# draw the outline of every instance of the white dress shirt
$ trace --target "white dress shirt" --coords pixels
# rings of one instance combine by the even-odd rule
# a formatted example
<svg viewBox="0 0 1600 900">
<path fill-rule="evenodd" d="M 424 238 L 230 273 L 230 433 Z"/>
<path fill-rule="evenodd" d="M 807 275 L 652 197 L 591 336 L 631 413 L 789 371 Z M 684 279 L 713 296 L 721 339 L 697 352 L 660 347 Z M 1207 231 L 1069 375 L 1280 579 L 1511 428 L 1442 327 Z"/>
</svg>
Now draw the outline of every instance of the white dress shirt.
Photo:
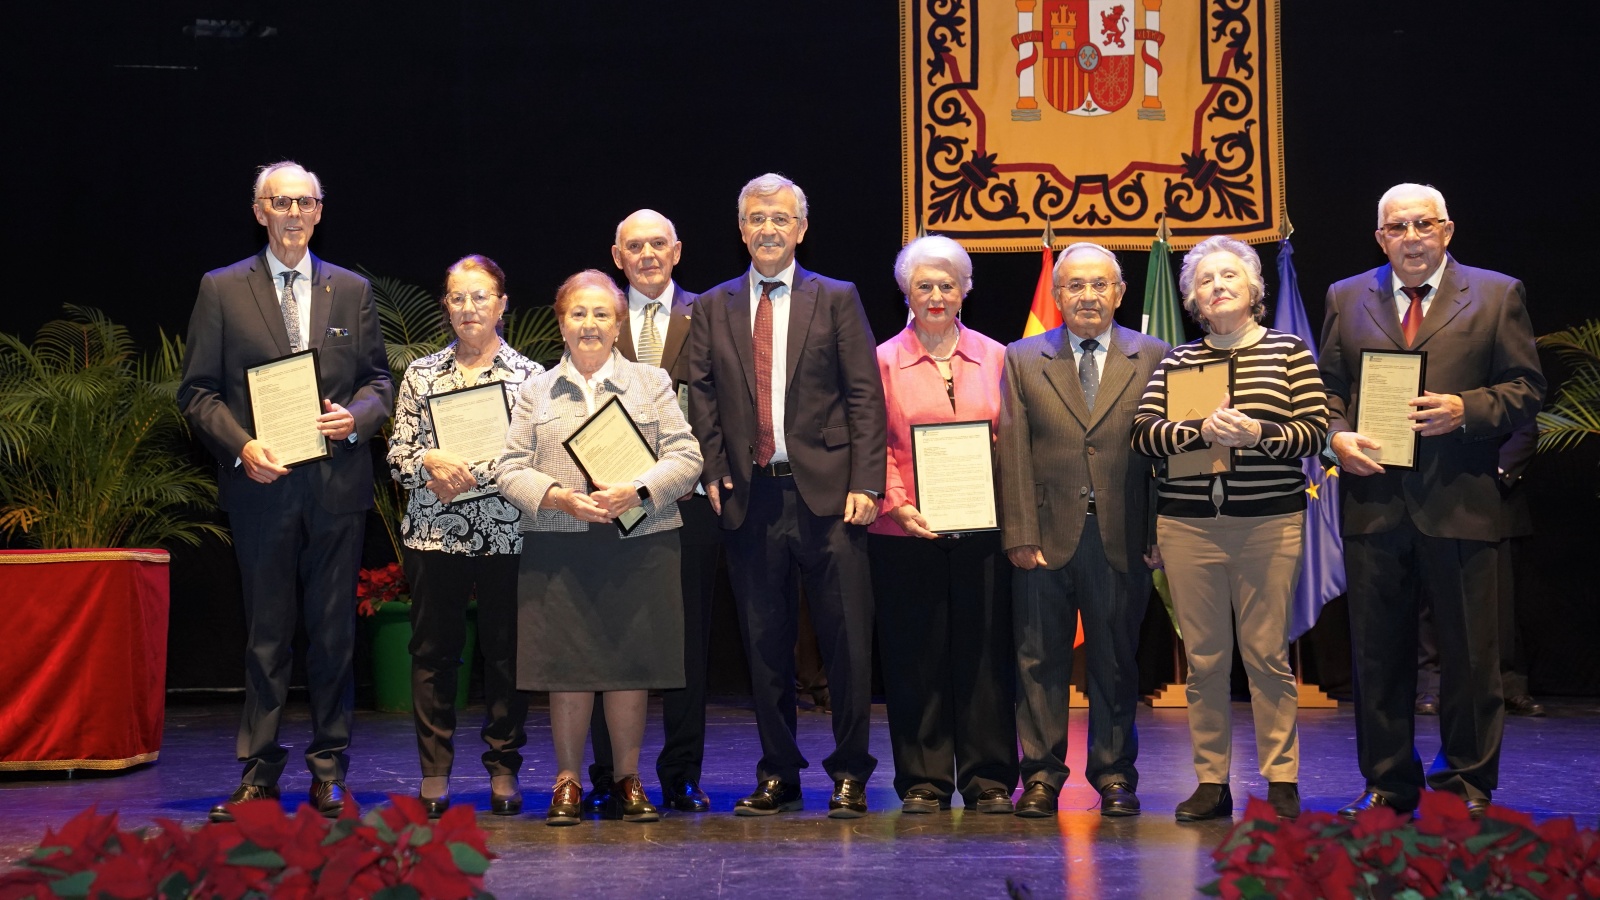
<svg viewBox="0 0 1600 900">
<path fill-rule="evenodd" d="M 752 267 L 750 271 L 750 309 L 753 336 L 757 308 L 762 292 L 760 281 L 780 281 L 782 286 L 773 289 L 769 296 L 772 307 L 773 323 L 771 390 L 772 405 L 771 412 L 776 450 L 770 462 L 788 461 L 785 431 L 786 384 L 789 329 L 790 294 L 796 265 L 792 262 L 774 277 L 763 276 Z"/>
<path fill-rule="evenodd" d="M 641 337 L 645 320 L 644 309 L 650 303 L 658 301 L 661 305 L 654 315 L 654 319 L 658 335 L 664 348 L 668 329 L 670 324 L 670 313 L 675 295 L 675 286 L 670 280 L 660 297 L 653 300 L 630 285 L 627 292 L 627 299 L 629 311 L 629 326 L 636 357 L 641 346 Z"/>
<path fill-rule="evenodd" d="M 1421 301 L 1422 314 L 1425 317 L 1434 299 L 1438 296 L 1444 270 L 1448 263 L 1448 259 L 1444 259 L 1433 273 L 1424 283 L 1431 286 L 1429 293 Z M 1391 270 L 1391 293 L 1396 306 L 1398 315 L 1402 324 L 1410 305 L 1410 299 L 1402 290 L 1402 282 Z"/>
<path fill-rule="evenodd" d="M 266 256 L 273 284 L 274 296 L 279 298 L 281 303 L 283 282 L 282 273 L 292 269 L 299 273 L 292 287 L 297 306 L 299 321 L 299 330 L 304 346 L 292 349 L 303 350 L 312 346 L 312 336 L 310 332 L 312 292 L 312 267 L 309 253 L 304 254 L 296 266 L 290 267 L 281 262 L 269 247 L 266 252 Z"/>
</svg>

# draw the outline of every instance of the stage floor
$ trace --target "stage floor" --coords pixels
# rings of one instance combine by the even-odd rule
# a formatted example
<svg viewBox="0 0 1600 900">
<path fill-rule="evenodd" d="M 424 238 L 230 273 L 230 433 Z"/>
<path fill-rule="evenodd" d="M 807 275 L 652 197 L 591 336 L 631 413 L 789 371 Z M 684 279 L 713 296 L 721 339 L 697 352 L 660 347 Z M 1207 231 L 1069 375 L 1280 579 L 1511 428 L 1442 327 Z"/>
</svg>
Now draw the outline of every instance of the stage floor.
<svg viewBox="0 0 1600 900">
<path fill-rule="evenodd" d="M 804 711 L 799 717 L 801 744 L 813 764 L 803 784 L 806 810 L 767 818 L 731 816 L 731 803 L 752 790 L 759 749 L 751 711 L 730 701 L 711 708 L 704 788 L 713 799 L 713 813 L 668 815 L 656 824 L 590 821 L 564 829 L 542 824 L 554 772 L 547 708 L 532 713 L 523 782 L 529 811 L 518 819 L 480 815 L 497 859 L 486 882 L 499 897 L 630 897 L 761 896 L 766 899 L 839 895 L 1005 897 L 1009 878 L 1038 898 L 1062 896 L 1108 898 L 1185 897 L 1211 878 L 1209 854 L 1232 823 L 1175 824 L 1171 811 L 1194 787 L 1184 710 L 1139 710 L 1142 814 L 1134 819 L 1105 819 L 1098 815 L 1098 795 L 1081 780 L 1086 720 L 1082 710 L 1072 712 L 1068 760 L 1073 772 L 1055 821 L 951 812 L 903 816 L 892 788 L 892 767 L 882 706 L 874 706 L 872 747 L 881 763 L 867 790 L 871 813 L 856 821 L 825 818 L 830 785 L 819 764 L 832 747 L 828 716 Z M 179 703 L 169 704 L 160 761 L 122 774 L 0 774 L 0 867 L 8 867 L 38 844 L 46 830 L 88 806 L 120 811 L 125 827 L 165 817 L 199 824 L 211 805 L 237 785 L 239 767 L 232 757 L 238 705 Z M 1496 801 L 1544 818 L 1570 816 L 1593 828 L 1600 807 L 1600 700 L 1550 702 L 1550 718 L 1508 718 Z M 1338 710 L 1301 711 L 1301 796 L 1307 809 L 1332 810 L 1361 793 L 1349 704 Z M 415 792 L 419 781 L 410 716 L 360 711 L 357 718 L 349 785 L 364 806 L 383 802 L 388 792 Z M 1256 770 L 1248 704 L 1234 703 L 1234 787 L 1239 816 L 1246 794 L 1264 795 L 1265 785 Z M 477 761 L 476 725 L 483 711 L 464 710 L 468 739 L 460 742 L 454 798 L 488 808 L 488 780 Z M 292 703 L 282 735 L 294 758 L 310 735 L 305 707 Z M 660 738 L 660 704 L 653 703 L 645 750 L 648 791 L 660 800 L 652 769 Z M 302 801 L 310 777 L 292 763 L 282 786 L 290 810 Z M 1437 719 L 1419 719 L 1418 747 L 1426 761 L 1437 748 Z"/>
</svg>

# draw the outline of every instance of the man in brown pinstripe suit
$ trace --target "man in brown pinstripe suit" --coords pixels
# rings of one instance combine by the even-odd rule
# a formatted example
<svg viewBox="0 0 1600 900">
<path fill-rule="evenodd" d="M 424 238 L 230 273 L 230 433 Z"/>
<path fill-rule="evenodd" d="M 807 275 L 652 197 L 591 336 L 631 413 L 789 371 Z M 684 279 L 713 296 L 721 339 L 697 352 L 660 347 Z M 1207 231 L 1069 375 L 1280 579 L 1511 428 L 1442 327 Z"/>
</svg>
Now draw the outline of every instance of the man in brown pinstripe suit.
<svg viewBox="0 0 1600 900">
<path fill-rule="evenodd" d="M 1085 633 L 1090 717 L 1086 779 L 1101 793 L 1103 816 L 1138 815 L 1136 756 L 1137 641 L 1150 590 L 1150 572 L 1142 558 L 1147 542 L 1152 461 L 1130 450 L 1130 433 L 1141 395 L 1169 345 L 1116 324 L 1111 317 L 1126 291 L 1115 255 L 1094 243 L 1078 243 L 1065 248 L 1055 265 L 1053 294 L 1065 324 L 1048 332 L 1013 343 L 1007 348 L 999 441 L 1003 542 L 1013 563 L 1021 570 L 1013 581 L 1013 623 L 1018 669 L 1017 727 L 1023 753 L 1021 771 L 1026 788 L 1015 808 L 1018 817 L 1054 817 L 1059 793 L 1069 774 L 1065 762 L 1069 686 L 1076 621 L 1081 611 Z"/>
</svg>

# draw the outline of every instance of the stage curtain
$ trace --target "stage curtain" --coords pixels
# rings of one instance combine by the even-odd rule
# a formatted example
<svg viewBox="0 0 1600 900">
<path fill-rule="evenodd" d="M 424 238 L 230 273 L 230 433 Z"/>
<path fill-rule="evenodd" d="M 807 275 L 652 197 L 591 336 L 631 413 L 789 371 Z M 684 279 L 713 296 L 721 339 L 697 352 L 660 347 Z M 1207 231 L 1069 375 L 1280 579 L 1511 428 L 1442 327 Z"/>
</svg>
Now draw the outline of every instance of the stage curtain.
<svg viewBox="0 0 1600 900">
<path fill-rule="evenodd" d="M 1146 250 L 1165 217 L 1174 249 L 1185 249 L 1216 233 L 1254 242 L 1278 240 L 1284 211 L 1282 126 L 1277 0 L 902 0 L 902 76 L 904 239 L 924 231 L 950 236 L 975 251 L 1033 251 L 1048 219 L 1059 247 L 1085 239 L 1119 250 Z"/>
<path fill-rule="evenodd" d="M 168 553 L 154 550 L 85 550 L 77 551 L 0 551 L 0 574 L 8 600 L 0 665 L 0 770 L 120 769 L 157 759 L 163 731 L 169 590 Z"/>
</svg>

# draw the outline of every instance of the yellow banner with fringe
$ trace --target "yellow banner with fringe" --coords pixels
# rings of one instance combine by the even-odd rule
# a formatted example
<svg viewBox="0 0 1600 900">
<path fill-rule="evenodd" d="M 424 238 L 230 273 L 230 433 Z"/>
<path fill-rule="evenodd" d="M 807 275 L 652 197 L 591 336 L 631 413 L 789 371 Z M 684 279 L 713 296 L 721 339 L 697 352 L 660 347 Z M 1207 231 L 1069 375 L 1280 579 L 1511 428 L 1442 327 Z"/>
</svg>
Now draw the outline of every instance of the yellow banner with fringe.
<svg viewBox="0 0 1600 900">
<path fill-rule="evenodd" d="M 1035 251 L 1048 220 L 1060 245 L 1088 239 L 1119 250 L 1146 250 L 1165 217 L 1174 249 L 1185 249 L 1216 233 L 1254 242 L 1278 240 L 1285 216 L 1277 0 L 902 0 L 902 59 L 904 239 L 924 231 L 951 236 L 972 251 Z"/>
</svg>

